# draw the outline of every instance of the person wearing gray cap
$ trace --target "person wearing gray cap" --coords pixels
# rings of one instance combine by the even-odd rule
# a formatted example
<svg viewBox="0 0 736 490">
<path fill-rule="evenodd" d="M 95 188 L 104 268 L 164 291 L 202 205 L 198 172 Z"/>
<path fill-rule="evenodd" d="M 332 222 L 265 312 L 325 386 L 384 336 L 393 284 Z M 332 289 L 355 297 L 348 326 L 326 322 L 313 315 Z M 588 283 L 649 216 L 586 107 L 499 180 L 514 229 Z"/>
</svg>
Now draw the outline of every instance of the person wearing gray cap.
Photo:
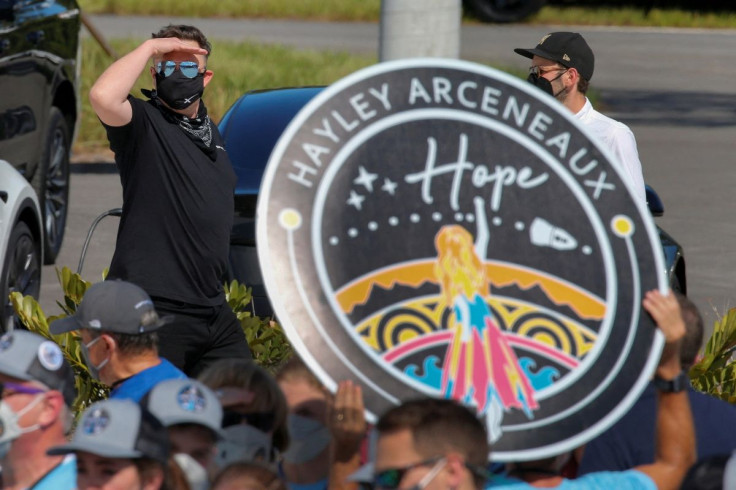
<svg viewBox="0 0 736 490">
<path fill-rule="evenodd" d="M 72 423 L 71 407 L 76 397 L 74 374 L 57 344 L 40 336 L 27 331 L 15 330 L 0 337 L 0 464 L 2 468 L 2 489 L 24 488 L 64 490 L 76 489 L 76 465 L 73 457 L 48 456 L 46 452 L 51 446 L 65 442 Z"/>
<path fill-rule="evenodd" d="M 646 204 L 646 193 L 641 164 L 633 132 L 624 124 L 606 116 L 595 110 L 586 95 L 594 70 L 594 53 L 580 33 L 566 32 L 553 32 L 543 36 L 534 49 L 517 48 L 513 51 L 533 61 L 529 69 L 528 81 L 556 98 L 566 106 L 575 116 L 590 131 L 611 151 L 621 164 L 624 172 L 641 202 Z"/>
<path fill-rule="evenodd" d="M 82 342 L 81 352 L 91 375 L 111 387 L 111 398 L 128 398 L 137 402 L 157 383 L 166 379 L 183 379 L 187 376 L 167 360 L 158 356 L 158 341 L 156 330 L 168 322 L 170 318 L 159 318 L 148 294 L 138 286 L 124 281 L 105 281 L 93 285 L 87 291 L 75 314 L 52 322 L 48 330 L 54 335 L 79 330 Z"/>
<path fill-rule="evenodd" d="M 223 438 L 221 427 L 223 415 L 223 409 L 217 396 L 212 390 L 197 380 L 189 379 L 177 379 L 160 382 L 141 400 L 141 404 L 160 420 L 167 429 L 172 452 L 175 459 L 187 477 L 192 490 L 208 488 L 210 479 L 217 471 L 214 460 L 217 441 Z"/>
<path fill-rule="evenodd" d="M 145 409 L 131 400 L 105 400 L 94 404 L 85 410 L 70 442 L 52 447 L 48 451 L 49 455 L 75 454 L 77 459 L 78 483 L 79 490 L 98 488 L 112 488 L 124 490 L 155 490 L 163 487 L 166 477 L 166 467 L 169 455 L 169 446 L 166 430 L 158 419 Z"/>
</svg>

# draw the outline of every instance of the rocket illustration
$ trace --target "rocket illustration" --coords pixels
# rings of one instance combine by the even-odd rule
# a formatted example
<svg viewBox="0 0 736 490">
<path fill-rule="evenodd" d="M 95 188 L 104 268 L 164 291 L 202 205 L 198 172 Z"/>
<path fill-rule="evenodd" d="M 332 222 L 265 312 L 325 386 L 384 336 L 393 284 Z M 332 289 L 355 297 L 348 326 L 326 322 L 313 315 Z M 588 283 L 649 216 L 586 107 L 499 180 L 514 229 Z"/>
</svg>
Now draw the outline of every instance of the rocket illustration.
<svg viewBox="0 0 736 490">
<path fill-rule="evenodd" d="M 533 244 L 542 247 L 549 247 L 554 249 L 563 251 L 570 250 L 574 250 L 577 246 L 577 240 L 567 231 L 550 223 L 542 218 L 536 217 L 533 221 L 530 230 L 530 239 Z"/>
</svg>

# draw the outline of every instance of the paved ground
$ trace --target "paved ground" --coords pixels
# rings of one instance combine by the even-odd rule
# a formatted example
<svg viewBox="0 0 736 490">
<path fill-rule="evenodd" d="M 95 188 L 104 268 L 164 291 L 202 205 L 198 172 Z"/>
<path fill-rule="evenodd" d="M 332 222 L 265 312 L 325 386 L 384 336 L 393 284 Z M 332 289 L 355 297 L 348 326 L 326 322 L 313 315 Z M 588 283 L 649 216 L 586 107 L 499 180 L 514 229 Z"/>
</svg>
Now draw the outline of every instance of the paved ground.
<svg viewBox="0 0 736 490">
<path fill-rule="evenodd" d="M 636 135 L 647 182 L 655 187 L 664 201 L 667 213 L 657 222 L 686 247 L 690 295 L 705 314 L 707 326 L 715 319 L 714 308 L 722 312 L 729 306 L 736 306 L 736 223 L 731 214 L 736 207 L 733 137 L 736 120 L 736 98 L 733 94 L 733 82 L 736 78 L 736 31 L 653 29 L 580 28 L 597 54 L 597 66 L 593 84 L 601 91 L 603 104 L 608 114 L 630 124 Z M 246 39 L 320 49 L 327 48 L 366 53 L 377 53 L 379 27 L 374 24 L 356 24 L 237 20 L 197 20 L 197 24 L 216 39 Z M 58 263 L 76 267 L 83 238 L 94 217 L 105 210 L 120 205 L 120 191 L 117 176 L 75 173 L 72 177 L 71 207 L 66 239 Z M 527 64 L 510 50 L 514 47 L 532 47 L 543 33 L 565 27 L 473 25 L 463 27 L 462 58 L 522 68 Z M 166 23 L 192 20 L 172 18 L 128 18 L 101 15 L 92 19 L 108 37 L 131 36 L 146 37 Z M 108 218 L 100 227 L 90 248 L 84 274 L 88 279 L 96 279 L 110 258 L 114 242 L 116 218 Z M 42 289 L 42 305 L 51 311 L 59 293 L 52 268 L 46 267 Z"/>
</svg>

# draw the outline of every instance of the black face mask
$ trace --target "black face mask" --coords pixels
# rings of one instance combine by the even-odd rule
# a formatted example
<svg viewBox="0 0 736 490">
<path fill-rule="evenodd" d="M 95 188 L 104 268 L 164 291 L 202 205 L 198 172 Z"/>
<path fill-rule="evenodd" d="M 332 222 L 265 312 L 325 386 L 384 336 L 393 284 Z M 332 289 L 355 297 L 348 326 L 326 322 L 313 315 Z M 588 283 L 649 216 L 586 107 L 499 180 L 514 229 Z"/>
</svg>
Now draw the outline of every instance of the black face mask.
<svg viewBox="0 0 736 490">
<path fill-rule="evenodd" d="M 204 90 L 204 74 L 200 73 L 194 78 L 188 78 L 181 73 L 180 70 L 175 70 L 170 76 L 164 77 L 156 72 L 156 92 L 158 97 L 173 109 L 181 110 L 186 108 L 201 98 Z"/>
<path fill-rule="evenodd" d="M 555 94 L 552 87 L 551 82 L 556 80 L 560 78 L 566 71 L 564 71 L 551 81 L 543 77 L 537 75 L 533 73 L 530 73 L 527 79 L 528 82 L 537 87 L 556 98 L 556 97 L 566 90 L 564 87 L 558 92 Z"/>
</svg>

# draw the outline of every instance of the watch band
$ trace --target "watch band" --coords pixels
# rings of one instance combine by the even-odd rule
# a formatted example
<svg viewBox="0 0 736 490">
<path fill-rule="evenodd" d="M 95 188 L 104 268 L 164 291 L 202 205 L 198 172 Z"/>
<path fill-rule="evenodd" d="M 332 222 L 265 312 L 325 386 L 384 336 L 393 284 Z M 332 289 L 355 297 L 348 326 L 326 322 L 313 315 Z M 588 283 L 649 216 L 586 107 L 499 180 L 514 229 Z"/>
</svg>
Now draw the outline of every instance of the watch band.
<svg viewBox="0 0 736 490">
<path fill-rule="evenodd" d="M 654 386 L 660 391 L 667 393 L 678 393 L 683 391 L 691 384 L 687 373 L 683 371 L 674 378 L 670 380 L 665 379 L 658 376 L 655 376 L 653 380 Z"/>
</svg>

